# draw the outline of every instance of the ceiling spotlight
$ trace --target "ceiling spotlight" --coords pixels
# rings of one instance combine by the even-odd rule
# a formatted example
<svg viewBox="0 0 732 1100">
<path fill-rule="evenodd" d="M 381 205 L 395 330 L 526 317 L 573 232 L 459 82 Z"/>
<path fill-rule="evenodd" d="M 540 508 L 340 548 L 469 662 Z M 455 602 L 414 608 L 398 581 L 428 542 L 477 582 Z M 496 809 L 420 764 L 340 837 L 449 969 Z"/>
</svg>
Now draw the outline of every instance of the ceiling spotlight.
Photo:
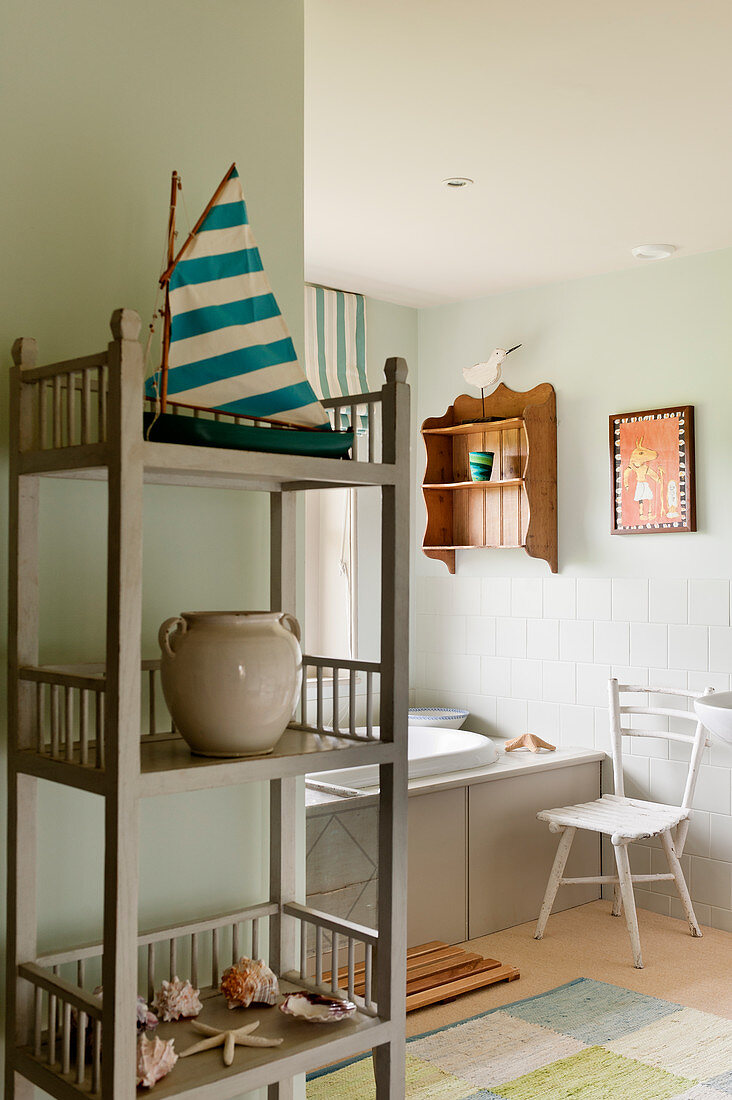
<svg viewBox="0 0 732 1100">
<path fill-rule="evenodd" d="M 443 184 L 449 188 L 461 188 L 473 184 L 474 180 L 467 177 L 450 177 L 443 180 Z"/>
<path fill-rule="evenodd" d="M 676 250 L 676 246 L 669 244 L 644 244 L 632 248 L 632 254 L 635 258 L 642 259 L 660 259 L 667 258 L 673 254 Z"/>
</svg>

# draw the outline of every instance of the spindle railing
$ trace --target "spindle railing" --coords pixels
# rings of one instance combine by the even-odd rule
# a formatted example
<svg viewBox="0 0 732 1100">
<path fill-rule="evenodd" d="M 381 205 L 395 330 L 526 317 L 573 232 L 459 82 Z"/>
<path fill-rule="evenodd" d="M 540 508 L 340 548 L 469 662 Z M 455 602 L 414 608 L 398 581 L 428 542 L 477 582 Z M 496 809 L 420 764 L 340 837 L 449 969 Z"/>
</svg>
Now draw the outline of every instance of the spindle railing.
<svg viewBox="0 0 732 1100">
<path fill-rule="evenodd" d="M 19 674 L 21 680 L 35 684 L 35 699 L 33 711 L 34 751 L 47 759 L 66 762 L 94 770 L 103 770 L 105 766 L 105 704 L 106 682 L 102 665 L 23 667 Z M 380 663 L 304 655 L 302 659 L 303 679 L 296 715 L 290 726 L 304 731 L 360 742 L 378 741 L 377 710 L 380 670 Z M 160 660 L 142 661 L 141 743 L 167 739 L 177 734 L 163 698 L 160 677 Z"/>
<path fill-rule="evenodd" d="M 22 681 L 32 682 L 36 684 L 34 713 L 35 749 L 38 754 L 57 760 L 62 760 L 97 769 L 104 769 L 104 698 L 105 684 L 98 666 L 79 666 L 78 670 L 60 666 L 43 668 L 22 668 L 19 674 Z"/>
<path fill-rule="evenodd" d="M 29 429 L 22 443 L 23 452 L 46 451 L 105 443 L 108 435 L 108 422 L 109 352 L 105 352 L 39 367 L 24 365 L 20 376 L 26 401 L 30 408 Z M 380 455 L 382 392 L 377 391 L 356 395 L 327 399 L 322 402 L 333 430 L 354 430 L 354 439 L 351 457 L 361 462 L 372 463 L 383 460 Z M 228 423 L 263 427 L 288 427 L 241 414 L 190 408 L 168 401 L 165 412 L 174 415 L 186 415 Z M 144 405 L 154 412 L 158 406 L 156 399 L 144 396 Z"/>
<path fill-rule="evenodd" d="M 377 391 L 363 394 L 327 399 L 322 402 L 329 416 L 332 428 L 337 429 L 351 428 L 354 432 L 354 441 L 351 455 L 354 460 L 371 463 L 384 460 L 380 457 L 376 458 L 381 429 L 382 393 Z"/>
<path fill-rule="evenodd" d="M 300 971 L 288 974 L 287 978 L 315 992 L 349 998 L 366 1015 L 374 1017 L 378 1015 L 378 1006 L 374 989 L 375 957 L 378 941 L 378 932 L 350 921 L 327 914 L 295 902 L 283 905 L 283 912 L 300 922 Z M 308 933 L 314 929 L 314 953 L 308 950 Z M 346 966 L 341 968 L 340 961 L 343 950 L 346 955 Z M 329 933 L 329 943 L 325 943 L 325 932 Z"/>
<path fill-rule="evenodd" d="M 270 918 L 293 919 L 300 923 L 300 969 L 281 976 L 290 982 L 310 990 L 353 1000 L 365 1016 L 378 1016 L 374 985 L 375 958 L 378 936 L 375 931 L 292 902 L 280 906 L 269 902 L 217 916 L 154 930 L 138 937 L 138 975 L 150 1004 L 164 979 L 190 980 L 205 1000 L 218 993 L 223 970 L 244 956 L 265 957 L 266 925 Z M 63 1076 L 85 1096 L 101 1096 L 101 1072 L 103 1013 L 103 990 L 94 984 L 99 976 L 103 945 L 99 943 L 41 955 L 35 961 L 20 964 L 17 975 L 33 987 L 31 1026 L 24 1045 L 33 1058 Z M 315 955 L 311 960 L 307 947 L 308 931 L 315 930 Z M 348 959 L 345 968 L 338 966 L 343 951 Z M 324 942 L 326 933 L 331 937 L 328 946 Z"/>
<path fill-rule="evenodd" d="M 55 964 L 50 971 L 38 964 L 26 963 L 19 966 L 19 977 L 30 983 L 33 988 L 32 1034 L 29 1045 L 35 1059 L 65 1077 L 69 1083 L 77 1086 L 80 1095 L 101 1096 L 102 997 L 88 993 L 80 986 L 66 981 L 59 973 L 60 964 Z"/>
<path fill-rule="evenodd" d="M 29 393 L 32 413 L 23 447 L 23 451 L 45 451 L 104 443 L 107 437 L 108 354 L 103 353 L 40 367 L 24 367 L 21 377 L 26 397 Z"/>
<path fill-rule="evenodd" d="M 93 993 L 85 989 L 99 974 L 99 966 L 86 966 L 92 960 L 101 960 L 103 949 L 101 943 L 40 956 L 34 963 L 21 964 L 18 976 L 33 985 L 32 1031 L 27 1043 L 35 1059 L 65 1076 L 71 1074 L 84 1095 L 101 1095 L 100 1065 L 102 1040 L 103 991 L 98 988 Z M 265 903 L 215 917 L 155 930 L 138 936 L 140 987 L 146 989 L 148 1002 L 152 1001 L 163 979 L 186 978 L 195 986 L 203 985 L 202 997 L 217 993 L 223 970 L 244 956 L 259 957 L 263 946 L 262 923 L 279 912 L 277 904 Z M 61 971 L 71 971 L 76 982 L 69 981 Z"/>
<path fill-rule="evenodd" d="M 92 355 L 39 367 L 35 365 L 37 352 L 34 340 L 20 340 L 14 348 L 15 363 L 20 367 L 21 406 L 24 410 L 23 427 L 19 444 L 23 453 L 52 451 L 107 443 L 108 437 L 109 349 Z M 322 402 L 333 430 L 352 429 L 355 434 L 350 458 L 370 464 L 383 462 L 383 415 L 384 390 L 326 399 Z M 190 408 L 168 401 L 165 412 L 174 415 L 185 415 L 228 423 L 280 428 L 292 427 L 236 413 Z M 141 394 L 141 406 L 154 413 L 159 407 L 157 399 Z"/>
<path fill-rule="evenodd" d="M 302 655 L 303 674 L 298 721 L 291 724 L 310 732 L 330 735 L 360 742 L 378 740 L 378 733 L 375 724 L 375 704 L 379 694 L 381 666 L 378 662 L 360 661 Z M 344 720 L 340 718 L 341 691 L 347 696 L 347 706 Z M 330 721 L 326 720 L 327 702 L 331 702 Z M 315 684 L 315 699 L 310 698 L 310 687 Z M 326 700 L 326 687 L 330 688 L 331 700 Z M 359 692 L 360 676 L 366 683 Z"/>
</svg>

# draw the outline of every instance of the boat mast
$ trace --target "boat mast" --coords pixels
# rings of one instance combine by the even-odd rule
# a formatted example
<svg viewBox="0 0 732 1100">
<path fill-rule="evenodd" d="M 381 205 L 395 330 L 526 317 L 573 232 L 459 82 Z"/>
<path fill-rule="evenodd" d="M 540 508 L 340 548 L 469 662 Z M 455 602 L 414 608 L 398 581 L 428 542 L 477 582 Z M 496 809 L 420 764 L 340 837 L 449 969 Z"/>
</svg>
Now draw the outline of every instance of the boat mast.
<svg viewBox="0 0 732 1100">
<path fill-rule="evenodd" d="M 226 174 L 223 178 L 181 247 L 176 255 L 170 254 L 167 267 L 160 279 L 160 285 L 167 284 L 175 267 L 191 241 L 197 233 L 211 209 L 218 199 L 236 167 L 233 162 Z"/>
<path fill-rule="evenodd" d="M 169 283 L 166 279 L 165 286 L 165 296 L 164 319 L 161 371 L 161 412 L 165 412 L 167 401 L 168 373 L 171 321 L 171 315 L 169 299 Z M 177 171 L 173 171 L 171 181 L 167 252 L 167 264 L 169 269 L 174 257 L 175 247 L 175 221 L 177 194 L 181 187 L 181 182 Z"/>
</svg>

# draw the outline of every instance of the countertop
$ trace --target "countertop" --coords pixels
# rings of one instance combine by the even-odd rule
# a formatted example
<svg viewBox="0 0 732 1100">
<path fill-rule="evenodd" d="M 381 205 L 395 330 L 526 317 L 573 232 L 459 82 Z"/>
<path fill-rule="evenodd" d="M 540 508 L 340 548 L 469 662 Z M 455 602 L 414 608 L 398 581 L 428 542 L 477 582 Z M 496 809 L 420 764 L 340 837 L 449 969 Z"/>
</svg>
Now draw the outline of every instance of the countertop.
<svg viewBox="0 0 732 1100">
<path fill-rule="evenodd" d="M 410 780 L 408 784 L 408 795 L 412 797 L 431 791 L 440 791 L 550 770 L 604 761 L 606 753 L 596 750 L 568 747 L 550 751 L 542 750 L 536 754 L 522 748 L 508 753 L 500 748 L 497 762 L 484 767 L 429 776 Z M 306 788 L 306 806 L 310 808 L 331 805 L 338 802 L 344 808 L 352 806 L 365 807 L 377 801 L 378 787 L 365 788 L 352 796 Z"/>
</svg>

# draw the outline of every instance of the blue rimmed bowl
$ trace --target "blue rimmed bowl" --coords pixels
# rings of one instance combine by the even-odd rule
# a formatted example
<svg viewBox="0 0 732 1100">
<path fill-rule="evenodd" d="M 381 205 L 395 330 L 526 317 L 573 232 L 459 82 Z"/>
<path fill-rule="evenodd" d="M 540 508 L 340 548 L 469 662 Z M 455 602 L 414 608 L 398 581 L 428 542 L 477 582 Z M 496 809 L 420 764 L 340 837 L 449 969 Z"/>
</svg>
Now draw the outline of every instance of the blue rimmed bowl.
<svg viewBox="0 0 732 1100">
<path fill-rule="evenodd" d="M 484 451 L 474 451 L 469 453 L 469 464 L 471 477 L 473 481 L 480 482 L 489 481 L 492 473 L 494 457 L 494 452 Z"/>
<path fill-rule="evenodd" d="M 419 708 L 410 708 L 408 714 L 408 725 L 413 726 L 430 726 L 437 727 L 460 728 L 470 713 L 466 710 L 455 708 L 431 707 L 421 707 Z"/>
</svg>

